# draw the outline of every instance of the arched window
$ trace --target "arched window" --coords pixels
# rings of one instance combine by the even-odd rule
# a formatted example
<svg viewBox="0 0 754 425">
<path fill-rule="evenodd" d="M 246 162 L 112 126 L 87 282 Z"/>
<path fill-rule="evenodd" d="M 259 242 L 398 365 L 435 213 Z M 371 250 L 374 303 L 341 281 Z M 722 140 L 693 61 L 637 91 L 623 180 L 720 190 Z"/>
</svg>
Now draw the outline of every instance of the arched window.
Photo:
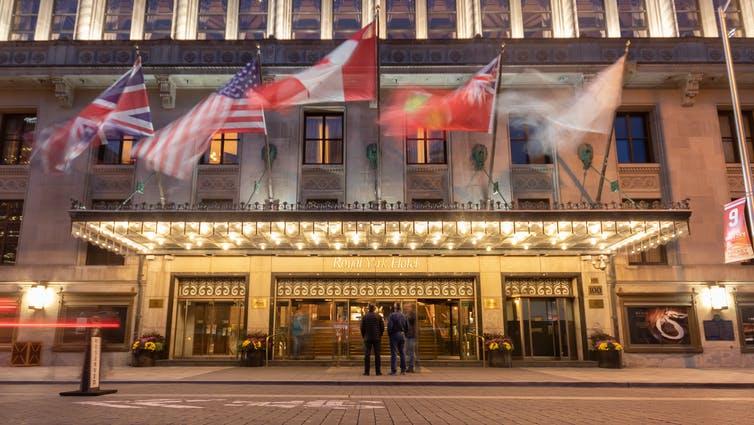
<svg viewBox="0 0 754 425">
<path fill-rule="evenodd" d="M 598 38 L 607 37 L 606 18 L 604 0 L 576 0 L 576 6 L 578 21 L 579 37 L 594 37 Z"/>
<path fill-rule="evenodd" d="M 482 32 L 483 37 L 488 38 L 511 38 L 511 17 L 509 0 L 480 0 L 481 10 Z"/>
<path fill-rule="evenodd" d="M 148 0 L 146 6 L 146 11 L 144 29 L 144 39 L 160 39 L 171 38 L 172 31 L 174 0 Z"/>
<path fill-rule="evenodd" d="M 292 25 L 292 39 L 319 39 L 321 34 L 321 0 L 293 0 Z"/>
<path fill-rule="evenodd" d="M 386 17 L 386 24 L 387 38 L 394 39 L 412 39 L 416 38 L 416 13 L 415 0 L 387 0 Z"/>
<path fill-rule="evenodd" d="M 268 11 L 268 0 L 240 0 L 239 10 L 238 39 L 264 39 L 267 33 Z"/>
<path fill-rule="evenodd" d="M 525 38 L 550 38 L 553 36 L 552 23 L 552 12 L 550 0 L 521 0 L 523 28 Z"/>
<path fill-rule="evenodd" d="M 75 31 L 78 6 L 78 0 L 55 0 L 53 6 L 50 37 L 51 40 L 56 40 L 60 39 L 65 40 L 72 40 L 75 35 Z"/>
<path fill-rule="evenodd" d="M 346 39 L 362 27 L 362 0 L 333 0 L 333 39 Z"/>
<path fill-rule="evenodd" d="M 457 27 L 456 0 L 427 0 L 427 18 L 428 38 L 433 39 L 451 39 L 456 38 L 457 32 Z"/>
<path fill-rule="evenodd" d="M 197 29 L 197 38 L 201 40 L 220 40 L 225 39 L 225 35 L 228 3 L 227 0 L 199 0 L 199 7 Z"/>
<path fill-rule="evenodd" d="M 133 5 L 133 0 L 108 0 L 106 4 L 104 20 L 103 35 L 103 40 L 126 40 L 130 39 L 130 33 L 132 21 Z"/>
</svg>

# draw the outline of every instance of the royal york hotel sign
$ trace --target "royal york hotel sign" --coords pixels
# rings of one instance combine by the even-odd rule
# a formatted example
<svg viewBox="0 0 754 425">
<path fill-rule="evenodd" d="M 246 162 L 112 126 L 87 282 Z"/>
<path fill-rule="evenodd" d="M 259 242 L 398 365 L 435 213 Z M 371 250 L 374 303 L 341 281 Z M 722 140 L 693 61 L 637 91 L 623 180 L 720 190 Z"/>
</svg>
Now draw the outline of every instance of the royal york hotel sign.
<svg viewBox="0 0 754 425">
<path fill-rule="evenodd" d="M 332 270 L 382 270 L 405 271 L 418 271 L 420 266 L 419 257 L 334 257 L 331 261 Z"/>
</svg>

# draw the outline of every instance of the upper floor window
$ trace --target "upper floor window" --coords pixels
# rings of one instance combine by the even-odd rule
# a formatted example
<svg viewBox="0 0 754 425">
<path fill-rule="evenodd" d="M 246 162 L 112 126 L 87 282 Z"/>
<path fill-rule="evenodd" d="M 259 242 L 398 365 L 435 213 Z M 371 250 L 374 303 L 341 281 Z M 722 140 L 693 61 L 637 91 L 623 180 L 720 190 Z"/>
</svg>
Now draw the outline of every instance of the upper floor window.
<svg viewBox="0 0 754 425">
<path fill-rule="evenodd" d="M 293 39 L 319 39 L 321 35 L 321 0 L 293 0 L 293 5 L 292 22 L 291 26 Z"/>
<path fill-rule="evenodd" d="M 511 38 L 511 16 L 509 0 L 480 0 L 481 10 L 482 32 L 483 37 L 488 38 Z"/>
<path fill-rule="evenodd" d="M 132 20 L 133 6 L 133 0 L 107 0 L 105 12 L 103 39 L 108 40 L 126 40 L 130 39 L 130 32 Z"/>
<path fill-rule="evenodd" d="M 730 0 L 730 4 L 725 13 L 726 25 L 729 32 L 735 29 L 734 37 L 744 37 L 744 30 L 743 13 L 738 0 Z M 713 0 L 715 20 L 718 30 L 720 29 L 717 14 L 718 7 L 724 7 L 728 0 Z"/>
<path fill-rule="evenodd" d="M 617 0 L 621 37 L 649 37 L 647 12 L 645 2 L 645 0 Z"/>
<path fill-rule="evenodd" d="M 219 132 L 212 136 L 209 150 L 205 153 L 201 159 L 201 164 L 216 165 L 227 165 L 238 164 L 238 133 Z"/>
<path fill-rule="evenodd" d="M 164 39 L 172 37 L 172 28 L 173 18 L 174 0 L 148 0 L 146 6 L 146 10 L 144 28 L 144 39 Z"/>
<path fill-rule="evenodd" d="M 416 39 L 416 11 L 415 0 L 387 0 L 386 17 L 386 26 L 387 38 L 392 39 Z"/>
<path fill-rule="evenodd" d="M 240 3 L 238 25 L 238 39 L 264 39 L 267 33 L 268 5 L 268 0 L 241 0 Z"/>
<path fill-rule="evenodd" d="M 521 4 L 522 10 L 522 18 L 524 34 L 524 38 L 550 38 L 553 36 L 552 23 L 552 12 L 550 0 L 522 0 Z"/>
<path fill-rule="evenodd" d="M 32 135 L 34 131 L 37 119 L 35 114 L 4 114 L 2 117 L 2 125 L 0 137 L 0 153 L 3 155 L 0 159 L 0 164 L 5 165 L 24 165 L 29 164 L 32 151 L 33 139 Z"/>
<path fill-rule="evenodd" d="M 679 37 L 701 37 L 702 35 L 701 15 L 699 7 L 699 0 L 674 0 L 677 24 L 678 34 Z"/>
<path fill-rule="evenodd" d="M 55 40 L 61 39 L 66 40 L 71 40 L 75 38 L 76 23 L 78 7 L 78 0 L 55 0 L 53 6 L 50 39 Z"/>
<path fill-rule="evenodd" d="M 740 163 L 740 158 L 736 135 L 735 121 L 732 111 L 719 111 L 718 114 L 724 155 L 726 163 Z M 752 126 L 754 118 L 754 111 L 742 111 L 745 137 L 746 137 L 746 147 L 750 162 L 754 160 L 754 154 L 752 134 Z"/>
<path fill-rule="evenodd" d="M 201 40 L 221 40 L 225 39 L 228 0 L 199 0 L 199 8 L 197 28 L 197 38 Z"/>
<path fill-rule="evenodd" d="M 457 30 L 456 21 L 457 17 L 456 10 L 456 0 L 427 0 L 427 17 L 428 37 L 431 39 L 451 39 L 456 38 Z"/>
<path fill-rule="evenodd" d="M 514 116 L 510 118 L 509 129 L 511 155 L 512 163 L 521 165 L 530 164 L 552 164 L 552 157 L 547 153 L 541 141 L 536 138 L 537 126 Z"/>
<path fill-rule="evenodd" d="M 40 0 L 15 0 L 11 25 L 10 39 L 14 40 L 29 41 L 34 39 L 40 4 Z"/>
<path fill-rule="evenodd" d="M 407 135 L 406 140 L 406 156 L 407 164 L 447 164 L 446 139 L 446 132 L 441 130 L 417 129 L 415 134 Z"/>
<path fill-rule="evenodd" d="M 121 255 L 114 253 L 109 250 L 100 247 L 92 243 L 87 243 L 86 257 L 85 264 L 88 265 L 117 266 L 121 266 L 125 264 L 125 257 Z"/>
<path fill-rule="evenodd" d="M 133 158 L 131 157 L 131 153 L 134 143 L 134 137 L 124 135 L 118 140 L 110 140 L 105 144 L 100 144 L 98 152 L 98 164 L 127 165 L 133 164 Z"/>
<path fill-rule="evenodd" d="M 9 265 L 16 263 L 16 256 L 23 215 L 23 200 L 0 200 L 0 264 Z"/>
<path fill-rule="evenodd" d="M 601 38 L 607 36 L 606 21 L 606 16 L 604 0 L 576 0 L 576 7 L 578 20 L 579 36 L 584 37 L 594 37 Z"/>
<path fill-rule="evenodd" d="M 617 148 L 618 163 L 653 163 L 655 162 L 649 128 L 649 116 L 647 113 L 625 112 L 620 112 L 616 114 L 614 130 Z"/>
<path fill-rule="evenodd" d="M 362 15 L 362 0 L 333 0 L 333 39 L 344 39 L 348 38 L 362 27 L 361 21 Z"/>
<path fill-rule="evenodd" d="M 344 122 L 342 113 L 308 113 L 305 117 L 304 163 L 305 164 L 343 164 L 343 136 Z"/>
</svg>

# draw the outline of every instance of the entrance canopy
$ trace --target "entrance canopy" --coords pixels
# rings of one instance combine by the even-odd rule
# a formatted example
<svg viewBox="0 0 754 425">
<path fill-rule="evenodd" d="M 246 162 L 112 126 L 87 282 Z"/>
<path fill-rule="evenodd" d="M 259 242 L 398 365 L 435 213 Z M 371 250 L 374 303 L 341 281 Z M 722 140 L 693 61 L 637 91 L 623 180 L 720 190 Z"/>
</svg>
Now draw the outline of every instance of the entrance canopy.
<svg viewBox="0 0 754 425">
<path fill-rule="evenodd" d="M 655 209 L 622 209 L 605 207 L 597 209 L 522 210 L 447 209 L 437 210 L 369 209 L 360 207 L 332 210 L 309 210 L 293 207 L 272 210 L 254 206 L 229 210 L 183 209 L 177 207 L 168 209 L 87 210 L 81 205 L 70 211 L 73 236 L 117 253 L 192 255 L 205 254 L 324 254 L 336 252 L 356 253 L 376 250 L 392 253 L 467 254 L 491 252 L 546 252 L 568 254 L 605 254 L 623 250 L 633 252 L 665 244 L 689 232 L 688 221 L 691 213 L 686 202 Z"/>
</svg>

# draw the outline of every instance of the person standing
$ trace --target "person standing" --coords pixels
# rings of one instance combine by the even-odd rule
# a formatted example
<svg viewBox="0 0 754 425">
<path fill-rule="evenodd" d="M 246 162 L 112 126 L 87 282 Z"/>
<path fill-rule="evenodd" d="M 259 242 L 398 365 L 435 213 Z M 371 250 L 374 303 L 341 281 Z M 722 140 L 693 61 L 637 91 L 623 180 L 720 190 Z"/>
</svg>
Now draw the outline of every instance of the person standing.
<svg viewBox="0 0 754 425">
<path fill-rule="evenodd" d="M 408 325 L 405 317 L 401 311 L 400 304 L 396 302 L 393 307 L 393 311 L 390 315 L 388 321 L 388 333 L 390 345 L 391 359 L 391 371 L 390 375 L 396 375 L 396 368 L 397 356 L 400 355 L 400 365 L 401 375 L 406 374 L 406 365 L 404 349 L 405 343 L 405 335 L 408 330 Z"/>
<path fill-rule="evenodd" d="M 415 368 L 416 362 L 415 354 L 416 348 L 416 339 L 417 335 L 416 322 L 416 314 L 411 304 L 408 304 L 406 316 L 407 325 L 406 338 L 406 345 L 407 369 L 407 373 L 414 373 L 419 367 Z"/>
<path fill-rule="evenodd" d="M 362 318 L 360 325 L 361 335 L 364 342 L 364 375 L 367 376 L 370 374 L 370 351 L 374 351 L 375 370 L 377 376 L 381 375 L 380 350 L 380 340 L 384 332 L 384 321 L 379 315 L 375 313 L 375 306 L 371 304 L 368 307 L 368 312 Z"/>
<path fill-rule="evenodd" d="M 297 308 L 292 321 L 292 328 L 291 332 L 293 339 L 293 356 L 296 360 L 300 357 L 303 351 L 304 340 L 307 326 L 306 317 L 300 307 Z"/>
</svg>

